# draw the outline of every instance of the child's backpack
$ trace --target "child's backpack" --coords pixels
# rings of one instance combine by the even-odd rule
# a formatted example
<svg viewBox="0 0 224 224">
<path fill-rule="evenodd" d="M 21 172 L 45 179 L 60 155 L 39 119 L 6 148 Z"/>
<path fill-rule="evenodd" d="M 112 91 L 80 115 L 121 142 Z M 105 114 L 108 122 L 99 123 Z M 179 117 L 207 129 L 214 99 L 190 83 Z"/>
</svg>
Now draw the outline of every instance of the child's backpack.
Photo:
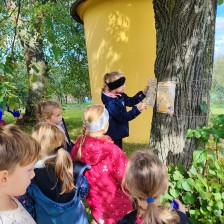
<svg viewBox="0 0 224 224">
<path fill-rule="evenodd" d="M 45 224 L 43 223 L 52 224 L 61 224 L 65 223 L 74 224 L 89 224 L 88 220 L 84 205 L 81 200 L 81 187 L 83 183 L 83 174 L 86 169 L 90 169 L 90 165 L 85 164 L 80 162 L 73 162 L 74 173 L 74 177 L 76 185 L 76 189 L 74 189 L 75 194 L 72 200 L 66 203 L 60 203 L 53 201 L 44 195 L 41 191 L 36 184 L 32 183 L 28 188 L 28 194 L 32 199 L 34 203 L 35 215 L 35 219 L 38 224 Z M 21 201 L 24 205 L 24 200 L 20 200 Z M 27 209 L 30 213 L 29 209 Z"/>
</svg>

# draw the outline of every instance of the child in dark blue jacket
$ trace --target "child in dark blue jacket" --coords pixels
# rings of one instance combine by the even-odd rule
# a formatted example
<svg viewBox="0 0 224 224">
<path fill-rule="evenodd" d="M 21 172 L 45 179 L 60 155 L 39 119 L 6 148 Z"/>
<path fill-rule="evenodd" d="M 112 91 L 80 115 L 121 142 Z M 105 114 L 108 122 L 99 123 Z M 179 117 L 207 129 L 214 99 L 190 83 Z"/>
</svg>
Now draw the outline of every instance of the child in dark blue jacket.
<svg viewBox="0 0 224 224">
<path fill-rule="evenodd" d="M 129 129 L 128 122 L 133 119 L 137 117 L 141 112 L 143 110 L 147 108 L 147 103 L 139 103 L 144 99 L 149 86 L 148 84 L 143 91 L 139 91 L 135 96 L 131 97 L 127 96 L 124 92 L 125 86 L 125 78 L 122 72 L 118 71 L 114 72 L 108 73 L 104 75 L 104 85 L 101 97 L 102 101 L 109 113 L 109 128 L 106 134 L 110 136 L 116 145 L 122 148 L 122 138 L 129 136 Z M 132 107 L 132 108 L 128 113 L 125 106 Z M 134 105 L 139 104 L 136 106 Z"/>
</svg>

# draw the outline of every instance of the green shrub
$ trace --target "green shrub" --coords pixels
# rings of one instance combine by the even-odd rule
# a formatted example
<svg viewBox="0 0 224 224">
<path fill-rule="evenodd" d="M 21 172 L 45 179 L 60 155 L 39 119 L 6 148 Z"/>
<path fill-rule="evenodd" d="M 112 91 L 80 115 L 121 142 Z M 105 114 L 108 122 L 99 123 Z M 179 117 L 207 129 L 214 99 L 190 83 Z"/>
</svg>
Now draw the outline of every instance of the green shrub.
<svg viewBox="0 0 224 224">
<path fill-rule="evenodd" d="M 224 173 L 223 175 L 224 166 L 223 147 L 222 143 L 224 136 L 224 115 L 220 115 L 213 119 L 210 126 L 188 131 L 187 137 L 194 137 L 198 142 L 198 147 L 193 154 L 193 161 L 191 166 L 187 171 L 182 167 L 168 166 L 170 186 L 168 193 L 164 195 L 163 200 L 171 200 L 174 198 L 179 198 L 188 209 L 191 223 L 194 224 L 209 224 L 213 223 L 215 224 L 224 223 L 224 214 L 223 210 L 224 206 Z"/>
</svg>

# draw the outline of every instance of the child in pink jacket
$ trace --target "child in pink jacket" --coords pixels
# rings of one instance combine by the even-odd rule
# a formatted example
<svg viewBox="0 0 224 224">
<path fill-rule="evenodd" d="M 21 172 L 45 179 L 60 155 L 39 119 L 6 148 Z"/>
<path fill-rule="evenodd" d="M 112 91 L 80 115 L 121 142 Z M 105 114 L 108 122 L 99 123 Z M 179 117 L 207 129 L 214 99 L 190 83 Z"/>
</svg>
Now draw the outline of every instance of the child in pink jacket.
<svg viewBox="0 0 224 224">
<path fill-rule="evenodd" d="M 109 116 L 107 110 L 101 105 L 93 105 L 85 108 L 83 119 L 84 122 L 83 135 L 79 137 L 75 145 L 72 150 L 71 156 L 73 160 L 80 160 L 80 161 L 91 165 L 91 169 L 87 170 L 85 174 L 90 185 L 90 190 L 89 195 L 87 198 L 87 202 L 91 210 L 93 216 L 97 223 L 104 224 L 112 224 L 117 223 L 122 216 L 132 210 L 132 203 L 128 196 L 123 193 L 121 186 L 122 180 L 128 160 L 124 153 L 119 147 L 115 145 L 110 137 L 103 134 L 108 130 L 108 125 Z"/>
</svg>

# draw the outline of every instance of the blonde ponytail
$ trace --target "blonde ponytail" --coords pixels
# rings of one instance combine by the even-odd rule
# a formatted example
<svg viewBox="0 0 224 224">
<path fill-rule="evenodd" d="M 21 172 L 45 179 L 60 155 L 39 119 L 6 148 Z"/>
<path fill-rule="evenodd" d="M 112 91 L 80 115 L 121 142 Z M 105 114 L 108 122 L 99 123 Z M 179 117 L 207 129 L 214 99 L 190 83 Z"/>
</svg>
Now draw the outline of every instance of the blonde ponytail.
<svg viewBox="0 0 224 224">
<path fill-rule="evenodd" d="M 146 211 L 145 211 L 143 224 L 163 224 L 163 223 L 160 217 L 160 213 L 159 208 L 153 203 L 149 203 L 151 204 L 148 204 Z"/>
<path fill-rule="evenodd" d="M 46 122 L 42 122 L 44 123 L 40 123 L 35 126 L 32 133 L 32 137 L 35 139 L 40 143 L 41 147 L 41 154 L 46 155 L 44 156 L 55 155 L 57 156 L 50 158 L 45 161 L 45 165 L 53 167 L 55 169 L 55 173 L 57 177 L 58 177 L 62 184 L 62 186 L 60 194 L 71 192 L 74 188 L 75 187 L 73 175 L 73 164 L 70 156 L 66 150 L 64 149 L 65 141 L 65 136 L 64 134 L 58 126 L 54 124 L 50 124 Z"/>
<path fill-rule="evenodd" d="M 177 213 L 170 208 L 160 205 L 158 206 L 153 203 L 149 203 L 147 208 L 144 214 L 143 219 L 143 224 L 177 224 L 179 221 L 179 217 Z"/>
<path fill-rule="evenodd" d="M 62 148 L 60 148 L 57 152 L 57 156 L 55 160 L 55 171 L 57 178 L 58 176 L 62 183 L 62 186 L 60 194 L 68 193 L 72 191 L 73 190 L 75 186 L 74 184 L 73 169 L 73 164 L 70 156 L 67 151 L 66 151 Z"/>
</svg>

